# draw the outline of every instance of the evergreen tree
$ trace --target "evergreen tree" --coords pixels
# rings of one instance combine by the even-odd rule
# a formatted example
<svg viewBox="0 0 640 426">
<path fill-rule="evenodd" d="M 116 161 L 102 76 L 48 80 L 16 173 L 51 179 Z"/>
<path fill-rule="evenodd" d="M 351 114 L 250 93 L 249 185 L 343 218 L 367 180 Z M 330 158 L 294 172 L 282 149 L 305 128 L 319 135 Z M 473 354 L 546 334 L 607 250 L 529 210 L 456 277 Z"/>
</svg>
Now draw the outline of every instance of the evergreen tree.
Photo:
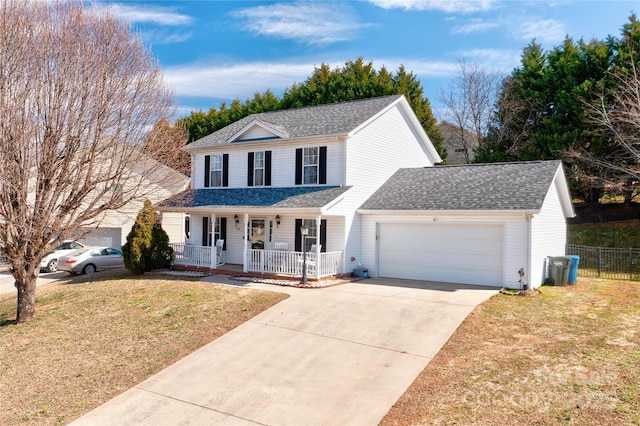
<svg viewBox="0 0 640 426">
<path fill-rule="evenodd" d="M 144 206 L 139 213 L 131 230 L 127 237 L 127 241 L 123 247 L 123 252 L 125 267 L 135 274 L 140 274 L 157 269 L 169 267 L 174 257 L 173 249 L 170 247 L 168 236 L 161 226 L 159 218 L 152 204 L 149 200 L 145 200 Z"/>
</svg>

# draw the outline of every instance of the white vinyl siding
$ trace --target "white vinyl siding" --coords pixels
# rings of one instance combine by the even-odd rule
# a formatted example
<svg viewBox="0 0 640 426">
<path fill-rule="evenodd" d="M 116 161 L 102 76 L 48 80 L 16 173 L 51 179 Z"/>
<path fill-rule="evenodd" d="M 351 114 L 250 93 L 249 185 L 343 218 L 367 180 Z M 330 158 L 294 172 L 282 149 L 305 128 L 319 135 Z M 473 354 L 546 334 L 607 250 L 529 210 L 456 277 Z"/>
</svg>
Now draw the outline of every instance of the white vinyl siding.
<svg viewBox="0 0 640 426">
<path fill-rule="evenodd" d="M 555 183 L 551 185 L 543 204 L 540 213 L 534 216 L 531 222 L 532 238 L 532 251 L 531 256 L 532 262 L 530 279 L 533 286 L 537 286 L 544 282 L 545 277 L 547 256 L 561 256 L 565 254 L 566 244 L 566 220 L 563 213 L 557 188 Z"/>
<path fill-rule="evenodd" d="M 186 238 L 185 231 L 185 214 L 181 213 L 165 212 L 162 215 L 162 226 L 169 238 L 169 243 L 181 243 L 185 242 Z"/>
<path fill-rule="evenodd" d="M 265 139 L 271 139 L 278 137 L 268 130 L 258 125 L 254 125 L 240 136 L 237 140 L 238 142 Z"/>
</svg>

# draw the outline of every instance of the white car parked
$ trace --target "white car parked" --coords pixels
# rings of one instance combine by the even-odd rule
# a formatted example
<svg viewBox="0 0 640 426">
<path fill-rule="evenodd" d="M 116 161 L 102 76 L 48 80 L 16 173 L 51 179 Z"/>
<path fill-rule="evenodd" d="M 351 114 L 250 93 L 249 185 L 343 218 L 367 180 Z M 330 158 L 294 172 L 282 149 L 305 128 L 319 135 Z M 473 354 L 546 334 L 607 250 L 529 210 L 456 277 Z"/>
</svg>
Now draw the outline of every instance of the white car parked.
<svg viewBox="0 0 640 426">
<path fill-rule="evenodd" d="M 70 240 L 66 240 L 61 243 L 55 250 L 53 253 L 51 253 L 41 260 L 41 270 L 48 272 L 56 272 L 58 269 L 58 260 L 60 257 L 73 251 L 84 247 L 84 245 L 78 242 Z"/>
</svg>

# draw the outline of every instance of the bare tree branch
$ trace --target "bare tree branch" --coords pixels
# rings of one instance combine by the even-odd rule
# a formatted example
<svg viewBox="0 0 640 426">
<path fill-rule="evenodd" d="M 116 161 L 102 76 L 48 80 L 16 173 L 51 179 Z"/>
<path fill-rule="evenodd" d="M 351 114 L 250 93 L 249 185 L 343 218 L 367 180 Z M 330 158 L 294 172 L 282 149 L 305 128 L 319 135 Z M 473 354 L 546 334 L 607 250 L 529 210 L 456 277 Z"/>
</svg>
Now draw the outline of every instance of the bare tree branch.
<svg viewBox="0 0 640 426">
<path fill-rule="evenodd" d="M 40 260 L 61 239 L 81 235 L 83 227 L 95 226 L 105 212 L 120 208 L 133 200 L 143 199 L 154 188 L 147 179 L 159 166 L 143 154 L 145 137 L 154 124 L 171 113 L 172 95 L 165 89 L 160 68 L 138 35 L 132 34 L 127 26 L 113 17 L 84 9 L 82 5 L 72 1 L 46 2 L 25 2 L 18 0 L 3 0 L 1 4 L 0 37 L 0 255 L 9 259 L 12 264 L 18 290 L 17 322 L 27 321 L 34 316 L 35 286 Z"/>
</svg>

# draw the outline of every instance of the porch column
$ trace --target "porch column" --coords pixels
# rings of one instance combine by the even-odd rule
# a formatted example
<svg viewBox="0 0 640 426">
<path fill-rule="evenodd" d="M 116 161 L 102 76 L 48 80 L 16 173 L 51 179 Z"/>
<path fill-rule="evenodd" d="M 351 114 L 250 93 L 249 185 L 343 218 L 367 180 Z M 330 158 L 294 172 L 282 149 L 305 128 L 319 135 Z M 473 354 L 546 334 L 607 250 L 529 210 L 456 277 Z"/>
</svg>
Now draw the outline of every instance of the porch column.
<svg viewBox="0 0 640 426">
<path fill-rule="evenodd" d="M 248 251 L 248 227 L 249 217 L 248 213 L 245 213 L 243 218 L 244 228 L 244 232 L 243 230 L 244 235 L 243 244 L 244 242 L 243 255 L 243 272 L 248 272 L 248 263 L 247 259 L 248 255 L 247 249 Z"/>
<path fill-rule="evenodd" d="M 321 251 L 321 237 L 320 239 L 321 231 L 321 225 L 322 221 L 320 215 L 316 217 L 316 227 L 317 231 L 316 240 L 316 265 L 314 275 L 315 279 L 319 279 L 320 275 L 321 261 L 320 255 Z M 326 252 L 326 246 L 325 249 Z"/>
<path fill-rule="evenodd" d="M 213 213 L 210 216 L 210 224 L 212 231 L 212 239 L 210 248 L 211 250 L 210 269 L 216 269 L 217 267 L 217 252 L 215 242 L 215 231 L 216 219 L 216 215 L 217 214 Z"/>
</svg>

